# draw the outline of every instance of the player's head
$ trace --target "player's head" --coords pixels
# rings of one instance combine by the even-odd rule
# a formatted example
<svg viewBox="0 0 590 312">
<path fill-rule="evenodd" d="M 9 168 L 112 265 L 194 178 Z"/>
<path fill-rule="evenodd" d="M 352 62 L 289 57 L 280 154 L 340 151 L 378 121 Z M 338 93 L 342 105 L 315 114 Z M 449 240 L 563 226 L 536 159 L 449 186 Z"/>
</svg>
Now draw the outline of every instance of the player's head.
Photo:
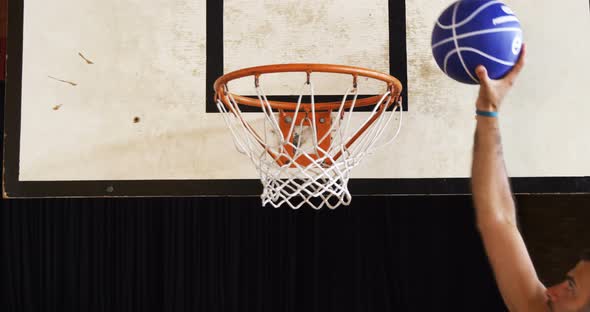
<svg viewBox="0 0 590 312">
<path fill-rule="evenodd" d="M 574 268 L 567 273 L 564 281 L 547 289 L 547 301 L 550 311 L 561 312 L 571 311 L 574 312 L 590 312 L 590 249 L 582 254 L 581 259 Z"/>
</svg>

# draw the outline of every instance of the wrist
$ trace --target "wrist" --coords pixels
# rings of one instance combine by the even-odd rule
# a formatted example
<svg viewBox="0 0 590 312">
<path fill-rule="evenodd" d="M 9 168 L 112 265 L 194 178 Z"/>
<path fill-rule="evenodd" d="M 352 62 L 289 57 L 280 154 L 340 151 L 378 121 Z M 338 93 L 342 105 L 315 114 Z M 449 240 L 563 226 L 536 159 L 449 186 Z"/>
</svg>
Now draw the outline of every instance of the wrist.
<svg viewBox="0 0 590 312">
<path fill-rule="evenodd" d="M 498 106 L 488 101 L 485 101 L 478 99 L 476 103 L 476 110 L 486 112 L 498 112 Z"/>
</svg>

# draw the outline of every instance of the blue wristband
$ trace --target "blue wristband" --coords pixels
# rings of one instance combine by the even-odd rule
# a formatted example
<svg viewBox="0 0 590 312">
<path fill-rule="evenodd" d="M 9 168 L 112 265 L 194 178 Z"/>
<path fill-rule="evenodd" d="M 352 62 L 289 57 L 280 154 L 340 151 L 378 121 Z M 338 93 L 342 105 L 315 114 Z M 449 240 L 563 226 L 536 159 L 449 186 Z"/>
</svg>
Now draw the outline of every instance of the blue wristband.
<svg viewBox="0 0 590 312">
<path fill-rule="evenodd" d="M 476 110 L 476 114 L 480 116 L 489 117 L 497 118 L 499 114 L 497 113 L 499 112 L 485 111 Z"/>
</svg>

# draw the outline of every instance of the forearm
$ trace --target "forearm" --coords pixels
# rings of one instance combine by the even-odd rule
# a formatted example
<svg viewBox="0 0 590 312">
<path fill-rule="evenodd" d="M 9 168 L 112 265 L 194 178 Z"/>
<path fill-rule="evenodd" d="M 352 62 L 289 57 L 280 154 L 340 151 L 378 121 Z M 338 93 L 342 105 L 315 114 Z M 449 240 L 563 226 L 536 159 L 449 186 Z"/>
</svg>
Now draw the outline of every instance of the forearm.
<svg viewBox="0 0 590 312">
<path fill-rule="evenodd" d="M 472 172 L 472 189 L 478 225 L 491 221 L 497 221 L 506 222 L 516 225 L 515 207 L 504 162 L 499 125 L 497 118 L 482 117 L 478 115 L 474 144 Z"/>
</svg>

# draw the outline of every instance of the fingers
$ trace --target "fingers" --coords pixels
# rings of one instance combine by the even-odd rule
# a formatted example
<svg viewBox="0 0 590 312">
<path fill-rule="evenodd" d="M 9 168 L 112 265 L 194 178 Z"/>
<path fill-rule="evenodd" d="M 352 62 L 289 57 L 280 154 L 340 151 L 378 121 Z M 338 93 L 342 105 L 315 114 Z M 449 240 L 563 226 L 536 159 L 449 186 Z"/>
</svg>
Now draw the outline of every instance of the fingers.
<svg viewBox="0 0 590 312">
<path fill-rule="evenodd" d="M 518 62 L 516 64 L 513 68 L 505 78 L 508 82 L 508 83 L 512 85 L 522 70 L 525 64 L 526 54 L 526 46 L 527 45 L 523 44 L 521 50 L 521 51 Z"/>
<path fill-rule="evenodd" d="M 481 85 L 487 85 L 490 83 L 490 79 L 488 75 L 487 70 L 483 65 L 479 65 L 476 69 L 476 74 L 479 79 Z"/>
</svg>

